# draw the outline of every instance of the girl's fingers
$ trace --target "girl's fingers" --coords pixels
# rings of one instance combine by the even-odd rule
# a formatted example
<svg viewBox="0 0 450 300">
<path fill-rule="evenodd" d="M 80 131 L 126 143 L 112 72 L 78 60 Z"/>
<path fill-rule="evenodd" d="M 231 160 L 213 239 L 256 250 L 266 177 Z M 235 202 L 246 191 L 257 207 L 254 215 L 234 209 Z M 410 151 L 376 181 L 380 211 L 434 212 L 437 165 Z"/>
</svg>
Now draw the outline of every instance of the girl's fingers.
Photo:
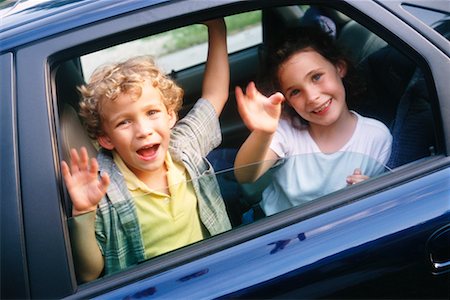
<svg viewBox="0 0 450 300">
<path fill-rule="evenodd" d="M 254 82 L 252 80 L 247 86 L 246 90 L 246 94 L 248 98 L 253 99 L 257 96 L 257 90 Z"/>
<path fill-rule="evenodd" d="M 269 99 L 271 104 L 274 105 L 278 105 L 282 103 L 285 99 L 282 93 L 278 92 L 276 92 L 276 93 L 270 96 Z"/>
<path fill-rule="evenodd" d="M 354 171 L 353 175 L 361 175 L 362 173 L 361 174 L 361 169 L 360 168 L 356 168 Z"/>
<path fill-rule="evenodd" d="M 236 86 L 235 89 L 235 96 L 238 101 L 238 103 L 243 99 L 244 95 L 242 89 L 238 86 Z"/>
</svg>

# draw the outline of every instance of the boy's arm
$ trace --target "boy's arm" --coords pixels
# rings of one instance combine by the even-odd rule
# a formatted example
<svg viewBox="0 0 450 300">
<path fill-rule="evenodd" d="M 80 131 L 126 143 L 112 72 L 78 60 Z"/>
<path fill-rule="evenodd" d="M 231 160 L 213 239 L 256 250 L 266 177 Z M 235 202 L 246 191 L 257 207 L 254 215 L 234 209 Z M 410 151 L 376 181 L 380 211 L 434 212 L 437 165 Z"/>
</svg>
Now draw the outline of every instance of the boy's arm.
<svg viewBox="0 0 450 300">
<path fill-rule="evenodd" d="M 202 98 L 206 99 L 211 102 L 218 116 L 220 115 L 229 95 L 229 82 L 230 78 L 227 48 L 226 31 L 226 27 L 224 19 L 217 19 L 204 22 L 208 27 L 208 53 L 202 87 Z"/>
<path fill-rule="evenodd" d="M 82 147 L 79 152 L 75 149 L 71 149 L 70 155 L 71 161 L 69 166 L 64 160 L 61 166 L 62 172 L 72 203 L 72 212 L 73 218 L 69 219 L 70 234 L 75 268 L 78 279 L 83 282 L 94 280 L 101 274 L 104 266 L 104 260 L 96 240 L 95 233 L 95 214 L 97 206 L 101 199 L 105 194 L 110 181 L 109 176 L 105 173 L 98 180 L 98 164 L 95 158 L 89 159 L 86 148 Z"/>
<path fill-rule="evenodd" d="M 242 183 L 247 182 L 254 182 L 272 166 L 278 157 L 277 154 L 270 149 L 271 142 L 277 128 L 279 119 L 281 112 L 281 104 L 284 100 L 282 93 L 276 93 L 268 98 L 263 95 L 256 89 L 255 85 L 252 81 L 248 86 L 245 95 L 240 87 L 236 87 L 236 98 L 239 112 L 245 124 L 250 129 L 251 133 L 239 150 L 235 162 L 235 175 L 237 180 Z"/>
<path fill-rule="evenodd" d="M 96 213 L 93 211 L 70 219 L 69 223 L 71 243 L 75 269 L 78 281 L 83 282 L 89 282 L 99 277 L 103 270 L 104 266 L 104 260 L 95 236 L 95 221 Z"/>
</svg>

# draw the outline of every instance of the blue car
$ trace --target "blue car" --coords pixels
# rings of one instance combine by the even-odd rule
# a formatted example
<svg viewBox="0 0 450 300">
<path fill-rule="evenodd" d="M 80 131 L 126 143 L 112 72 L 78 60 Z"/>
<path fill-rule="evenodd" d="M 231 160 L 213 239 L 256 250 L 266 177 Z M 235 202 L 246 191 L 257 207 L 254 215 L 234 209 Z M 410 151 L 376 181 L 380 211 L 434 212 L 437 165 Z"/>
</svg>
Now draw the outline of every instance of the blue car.
<svg viewBox="0 0 450 300">
<path fill-rule="evenodd" d="M 92 0 L 43 1 L 0 1 L 1 137 L 1 299 L 88 299 L 135 299 L 154 298 L 177 299 L 273 299 L 356 299 L 393 298 L 450 299 L 450 3 L 446 0 L 359 0 L 307 1 L 157 0 L 146 1 Z M 220 118 L 223 142 L 207 156 L 214 167 L 232 226 L 230 230 L 89 282 L 77 282 L 68 223 L 71 216 L 71 202 L 61 172 L 61 160 L 67 160 L 70 147 L 87 146 L 95 156 L 96 148 L 88 138 L 77 114 L 80 97 L 77 87 L 87 82 L 94 69 L 104 63 L 144 54 L 153 55 L 161 66 L 185 91 L 182 116 L 201 95 L 201 84 L 206 58 L 206 28 L 198 23 L 222 16 L 227 21 L 229 58 L 231 75 L 230 98 Z M 286 30 L 300 30 L 311 23 L 327 29 L 351 58 L 367 85 L 367 95 L 352 108 L 362 115 L 377 119 L 388 127 L 393 137 L 392 152 L 388 162 L 377 166 L 377 173 L 368 180 L 330 192 L 275 214 L 266 215 L 261 208 L 261 196 L 282 167 L 298 159 L 308 160 L 314 157 L 288 157 L 279 162 L 257 182 L 241 184 L 235 179 L 234 161 L 236 153 L 249 134 L 237 110 L 233 88 L 262 78 L 268 47 Z"/>
</svg>

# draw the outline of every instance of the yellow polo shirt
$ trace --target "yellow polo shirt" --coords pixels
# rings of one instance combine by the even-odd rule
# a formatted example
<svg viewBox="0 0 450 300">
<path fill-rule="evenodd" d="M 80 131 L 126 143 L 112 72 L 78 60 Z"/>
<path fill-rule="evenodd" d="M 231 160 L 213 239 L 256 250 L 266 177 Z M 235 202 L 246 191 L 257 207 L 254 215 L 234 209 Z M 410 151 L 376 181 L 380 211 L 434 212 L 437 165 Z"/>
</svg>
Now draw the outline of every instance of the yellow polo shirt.
<svg viewBox="0 0 450 300">
<path fill-rule="evenodd" d="M 146 258 L 150 258 L 187 245 L 198 241 L 204 238 L 197 208 L 197 199 L 191 181 L 187 182 L 190 178 L 183 166 L 172 161 L 170 154 L 167 152 L 165 162 L 168 171 L 166 174 L 169 185 L 169 195 L 163 192 L 149 189 L 147 185 L 137 178 L 135 174 L 131 172 L 117 153 L 113 151 L 114 160 L 120 171 L 123 175 L 127 186 L 134 199 L 144 245 Z"/>
</svg>

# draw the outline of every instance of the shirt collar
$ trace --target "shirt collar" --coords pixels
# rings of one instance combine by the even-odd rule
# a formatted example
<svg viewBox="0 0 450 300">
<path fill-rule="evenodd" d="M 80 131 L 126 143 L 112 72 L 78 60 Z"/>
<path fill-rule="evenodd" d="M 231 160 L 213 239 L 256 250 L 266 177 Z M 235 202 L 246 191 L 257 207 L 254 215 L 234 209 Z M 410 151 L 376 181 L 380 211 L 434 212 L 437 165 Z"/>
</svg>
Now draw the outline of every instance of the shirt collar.
<svg viewBox="0 0 450 300">
<path fill-rule="evenodd" d="M 146 193 L 153 193 L 157 191 L 151 189 L 143 182 L 127 167 L 125 163 L 120 156 L 116 151 L 112 151 L 114 161 L 124 178 L 124 180 L 129 190 L 132 191 L 140 190 Z M 181 166 L 174 163 L 171 156 L 167 150 L 164 162 L 168 171 L 167 171 L 166 175 L 168 178 L 169 185 L 171 185 L 187 179 L 183 175 L 183 168 Z"/>
</svg>

